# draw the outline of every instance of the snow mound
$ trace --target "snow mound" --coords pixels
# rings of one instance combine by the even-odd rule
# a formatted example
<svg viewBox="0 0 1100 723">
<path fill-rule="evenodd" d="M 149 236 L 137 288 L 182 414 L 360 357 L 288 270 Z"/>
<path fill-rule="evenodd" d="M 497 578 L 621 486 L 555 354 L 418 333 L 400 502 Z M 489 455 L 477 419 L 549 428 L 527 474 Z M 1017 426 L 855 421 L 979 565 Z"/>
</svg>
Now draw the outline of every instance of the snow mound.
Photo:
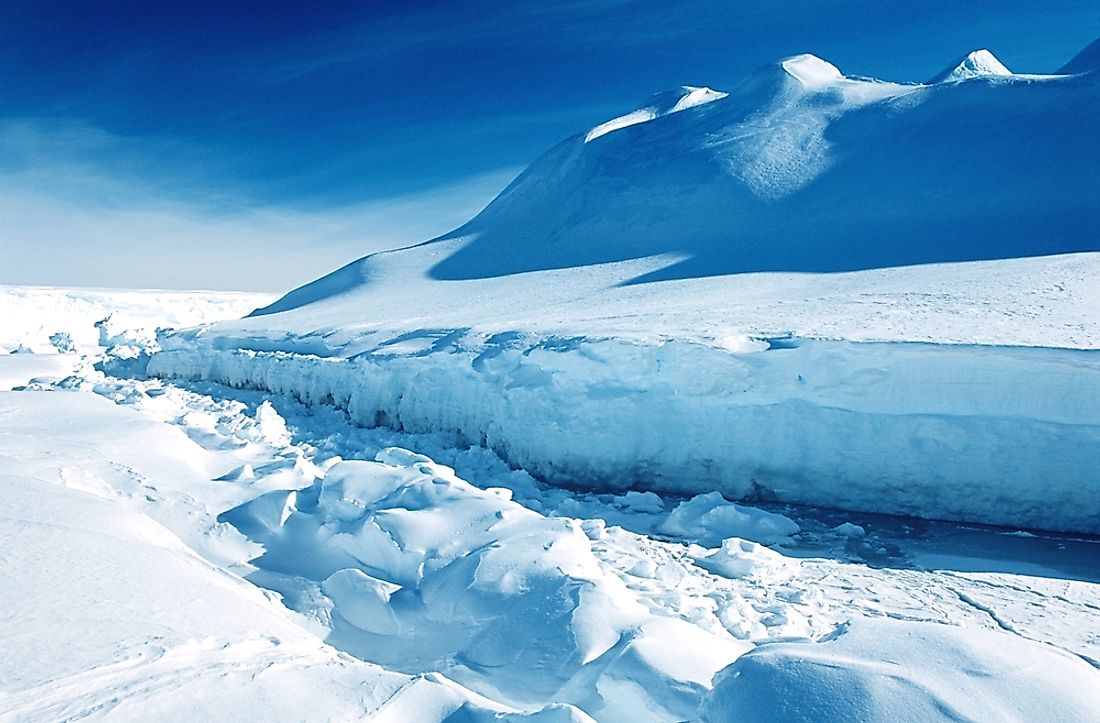
<svg viewBox="0 0 1100 723">
<path fill-rule="evenodd" d="M 1060 74 L 1076 74 L 1092 72 L 1100 69 L 1100 37 L 1087 46 L 1058 71 Z"/>
<path fill-rule="evenodd" d="M 995 76 L 1009 76 L 1013 73 L 997 59 L 989 50 L 981 49 L 969 53 L 953 63 L 929 81 L 929 83 L 956 82 L 978 77 Z"/>
<path fill-rule="evenodd" d="M 732 579 L 751 578 L 771 582 L 778 578 L 791 576 L 798 566 L 797 562 L 755 542 L 737 538 L 730 538 L 723 541 L 721 547 L 712 553 L 697 559 L 696 564 L 721 576 Z"/>
<path fill-rule="evenodd" d="M 653 120 L 657 118 L 708 103 L 726 97 L 726 93 L 715 91 L 706 87 L 684 86 L 678 89 L 658 94 L 652 97 L 646 105 L 627 114 L 605 122 L 595 127 L 587 133 L 584 140 L 586 144 L 600 137 L 619 129 Z"/>
<path fill-rule="evenodd" d="M 802 54 L 787 58 L 779 63 L 780 67 L 791 77 L 796 80 L 809 90 L 819 90 L 834 86 L 842 80 L 843 76 L 838 68 L 824 60 L 811 54 Z"/>
<path fill-rule="evenodd" d="M 942 721 L 1023 720 L 1085 721 L 1100 718 L 1100 701 L 1095 697 L 1096 671 L 1081 659 L 1053 647 L 1003 633 L 889 619 L 861 619 L 844 627 L 820 643 L 783 643 L 763 645 L 744 656 L 716 677 L 714 690 L 699 711 L 702 721 L 757 720 L 815 721 L 820 720 Z"/>
</svg>

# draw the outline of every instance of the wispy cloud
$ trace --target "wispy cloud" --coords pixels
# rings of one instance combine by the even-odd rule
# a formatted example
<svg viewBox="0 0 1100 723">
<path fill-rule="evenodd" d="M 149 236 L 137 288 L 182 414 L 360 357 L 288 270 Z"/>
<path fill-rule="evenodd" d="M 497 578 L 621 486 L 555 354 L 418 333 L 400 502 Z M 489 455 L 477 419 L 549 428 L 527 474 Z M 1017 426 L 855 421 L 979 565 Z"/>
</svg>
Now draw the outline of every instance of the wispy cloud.
<svg viewBox="0 0 1100 723">
<path fill-rule="evenodd" d="M 568 2 L 540 3 L 512 0 L 463 8 L 460 20 L 445 23 L 438 7 L 416 7 L 313 34 L 281 49 L 278 62 L 242 67 L 256 80 L 264 79 L 271 84 L 282 84 L 341 65 L 359 65 L 372 60 L 399 57 L 401 53 L 416 54 L 429 47 L 433 53 L 475 48 L 480 52 L 489 47 L 499 50 L 512 45 L 534 50 L 539 46 L 558 48 L 627 47 L 687 37 L 710 22 L 701 7 L 635 0 L 572 0 Z M 709 0 L 704 4 L 722 8 L 720 0 Z"/>
<path fill-rule="evenodd" d="M 453 229 L 476 213 L 518 173 L 518 168 L 501 169 L 419 192 L 320 209 L 302 209 L 254 203 L 240 195 L 215 188 L 204 194 L 199 173 L 194 171 L 173 185 L 171 178 L 151 170 L 149 160 L 119 137 L 77 124 L 25 120 L 0 126 L 0 235 L 3 239 L 0 283 L 281 290 L 303 283 L 366 253 L 422 241 Z"/>
</svg>

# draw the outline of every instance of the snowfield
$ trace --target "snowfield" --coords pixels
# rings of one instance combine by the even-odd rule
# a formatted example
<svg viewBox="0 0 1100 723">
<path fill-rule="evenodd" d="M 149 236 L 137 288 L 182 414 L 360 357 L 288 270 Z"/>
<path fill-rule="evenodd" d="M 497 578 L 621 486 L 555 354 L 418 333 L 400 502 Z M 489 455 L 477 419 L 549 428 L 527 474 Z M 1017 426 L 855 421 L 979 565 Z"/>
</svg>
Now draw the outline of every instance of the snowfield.
<svg viewBox="0 0 1100 723">
<path fill-rule="evenodd" d="M 1088 122 L 1100 80 L 1092 47 L 1056 76 L 1015 76 L 985 50 L 967 55 L 928 84 L 906 85 L 845 76 L 827 61 L 800 55 L 764 68 L 729 93 L 685 86 L 552 148 L 466 227 L 419 246 L 369 256 L 284 296 L 0 287 L 0 570 L 0 721 L 200 719 L 438 721 L 1100 720 L 1100 267 L 1097 151 Z"/>
<path fill-rule="evenodd" d="M 146 329 L 115 330 L 106 347 L 76 345 L 71 352 L 5 354 L 36 378 L 0 395 L 0 480 L 8 503 L 0 517 L 6 584 L 0 593 L 5 656 L 0 671 L 0 720 L 191 720 L 210 714 L 229 720 L 474 720 L 619 721 L 820 719 L 824 714 L 886 721 L 901 716 L 982 720 L 990 710 L 1024 721 L 1040 710 L 1067 721 L 1095 719 L 1100 712 L 1091 693 L 1100 683 L 1100 574 L 1096 540 L 774 506 L 768 510 L 729 502 L 715 491 L 689 498 L 642 492 L 600 493 L 553 488 L 455 436 L 362 427 L 330 405 L 307 405 L 285 396 L 204 383 L 182 384 L 131 376 L 133 349 L 151 338 Z M 76 373 L 60 379 L 45 371 L 66 354 L 77 358 Z M 146 320 L 167 313 L 152 294 Z M 79 338 L 80 319 L 67 332 Z"/>
<path fill-rule="evenodd" d="M 935 713 L 976 720 L 992 709 L 1023 720 L 1027 710 L 1055 711 L 1059 720 L 1090 720 L 1100 713 L 1089 691 L 1100 685 L 1099 572 L 1095 540 L 772 506 L 769 510 L 737 504 L 712 491 L 689 499 L 646 492 L 597 493 L 548 487 L 481 446 L 467 447 L 457 436 L 361 427 L 331 405 L 308 405 L 279 394 L 131 376 L 135 350 L 150 339 L 149 327 L 112 331 L 104 345 L 75 345 L 68 353 L 8 354 L 30 378 L 0 396 L 0 480 L 9 503 L 0 517 L 7 584 L 1 592 L 4 648 L 0 720 L 122 719 L 312 720 L 316 719 L 617 721 L 844 716 L 884 719 Z M 57 357 L 76 356 L 75 373 L 60 379 L 51 371 Z M 9 333 L 33 341 L 39 322 L 26 318 Z M 152 294 L 145 318 L 155 328 L 165 310 Z M 111 296 L 104 293 L 98 315 L 108 316 Z"/>
</svg>

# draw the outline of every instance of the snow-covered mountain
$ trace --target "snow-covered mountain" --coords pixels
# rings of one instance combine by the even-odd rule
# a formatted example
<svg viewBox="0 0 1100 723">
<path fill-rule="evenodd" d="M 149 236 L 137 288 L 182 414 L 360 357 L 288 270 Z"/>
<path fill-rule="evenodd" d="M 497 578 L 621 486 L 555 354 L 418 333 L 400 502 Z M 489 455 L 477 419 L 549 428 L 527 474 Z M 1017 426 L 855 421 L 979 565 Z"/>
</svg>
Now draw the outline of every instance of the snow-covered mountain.
<svg viewBox="0 0 1100 723">
<path fill-rule="evenodd" d="M 1025 257 L 1099 249 L 1096 189 L 1100 187 L 1100 157 L 1091 120 L 1100 102 L 1100 78 L 1086 52 L 1068 66 L 1074 76 L 1013 75 L 987 50 L 977 50 L 952 63 L 928 85 L 900 84 L 843 75 L 834 65 L 808 54 L 762 67 L 728 94 L 691 86 L 659 94 L 636 110 L 569 138 L 541 157 L 471 222 L 431 243 L 431 251 L 402 251 L 410 259 L 426 253 L 430 278 L 461 280 L 634 259 L 667 253 L 682 255 L 682 261 L 644 275 L 644 279 L 686 278 L 752 271 L 830 272 L 925 263 Z M 330 276 L 311 289 L 322 295 L 343 284 Z M 378 261 L 366 260 L 359 273 L 369 276 Z M 286 309 L 291 298 L 270 310 Z"/>
<path fill-rule="evenodd" d="M 157 374 L 207 378 L 282 392 L 343 407 L 362 423 L 456 432 L 549 479 L 587 485 L 726 494 L 929 517 L 1100 532 L 1100 513 L 1079 498 L 1096 484 L 1090 461 L 1100 453 L 1100 364 L 1091 350 L 1100 348 L 1100 153 L 1091 119 L 1100 100 L 1100 79 L 1084 52 L 1067 76 L 1012 75 L 986 50 L 954 62 L 931 84 L 900 84 L 849 76 L 812 54 L 795 56 L 760 69 L 727 93 L 692 86 L 657 95 L 638 109 L 569 138 L 538 160 L 476 217 L 450 234 L 414 247 L 371 255 L 293 292 L 247 318 L 169 337 L 149 368 Z"/>
</svg>

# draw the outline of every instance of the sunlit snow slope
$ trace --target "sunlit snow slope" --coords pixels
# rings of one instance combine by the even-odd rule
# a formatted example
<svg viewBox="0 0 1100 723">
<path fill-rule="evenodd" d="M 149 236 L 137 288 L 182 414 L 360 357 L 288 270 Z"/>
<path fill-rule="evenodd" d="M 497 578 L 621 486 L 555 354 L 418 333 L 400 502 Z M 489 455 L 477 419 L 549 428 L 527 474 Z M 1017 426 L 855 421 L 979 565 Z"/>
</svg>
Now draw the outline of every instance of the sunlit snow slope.
<svg viewBox="0 0 1100 723">
<path fill-rule="evenodd" d="M 761 69 L 728 93 L 688 87 L 656 96 L 639 109 L 567 140 L 543 156 L 470 223 L 443 237 L 412 248 L 371 255 L 293 292 L 244 320 L 168 336 L 149 367 L 155 374 L 215 379 L 339 405 L 364 424 L 388 424 L 414 431 L 449 430 L 491 446 L 511 461 L 552 480 L 587 485 L 703 492 L 1050 529 L 1100 531 L 1095 461 L 1100 455 L 1100 153 L 1091 120 L 1100 101 L 1094 50 L 1086 49 L 1060 76 L 1013 75 L 987 50 L 967 54 L 926 85 L 898 84 L 847 76 L 822 59 L 802 54 Z"/>
<path fill-rule="evenodd" d="M 433 279 L 462 280 L 631 259 L 671 252 L 686 258 L 643 278 L 688 278 L 749 271 L 842 271 L 920 263 L 1023 257 L 1097 249 L 1100 224 L 1096 213 L 1100 166 L 1091 118 L 1100 102 L 1100 76 L 1088 71 L 1069 76 L 1013 75 L 985 50 L 967 54 L 927 85 L 898 84 L 843 76 L 835 66 L 808 54 L 761 68 L 728 94 L 688 87 L 659 95 L 638 110 L 566 140 L 538 160 L 476 218 L 419 253 Z M 283 309 L 297 302 L 289 298 L 270 309 Z M 369 274 L 377 261 L 357 270 Z"/>
</svg>

